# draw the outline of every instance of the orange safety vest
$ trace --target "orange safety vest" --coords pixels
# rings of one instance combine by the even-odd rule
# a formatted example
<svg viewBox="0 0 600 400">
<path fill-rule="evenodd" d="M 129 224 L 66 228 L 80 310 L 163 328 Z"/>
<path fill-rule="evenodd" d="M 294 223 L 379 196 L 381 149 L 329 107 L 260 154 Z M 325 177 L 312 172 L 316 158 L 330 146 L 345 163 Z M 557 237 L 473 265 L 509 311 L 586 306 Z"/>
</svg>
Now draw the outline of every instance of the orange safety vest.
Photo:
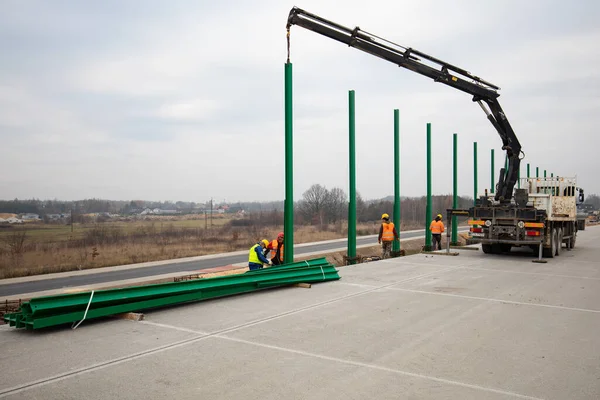
<svg viewBox="0 0 600 400">
<path fill-rule="evenodd" d="M 444 232 L 444 225 L 442 221 L 435 221 L 435 220 L 431 222 L 430 227 L 432 234 L 440 234 Z"/>
<path fill-rule="evenodd" d="M 278 246 L 278 242 L 277 239 L 276 239 L 271 242 L 271 258 L 277 257 L 276 256 Z M 284 249 L 283 242 L 280 249 L 280 261 L 283 261 L 284 257 Z"/>
<path fill-rule="evenodd" d="M 383 231 L 381 240 L 384 241 L 393 241 L 394 239 L 394 232 L 393 234 L 394 228 L 394 224 L 392 223 L 382 223 Z"/>
</svg>

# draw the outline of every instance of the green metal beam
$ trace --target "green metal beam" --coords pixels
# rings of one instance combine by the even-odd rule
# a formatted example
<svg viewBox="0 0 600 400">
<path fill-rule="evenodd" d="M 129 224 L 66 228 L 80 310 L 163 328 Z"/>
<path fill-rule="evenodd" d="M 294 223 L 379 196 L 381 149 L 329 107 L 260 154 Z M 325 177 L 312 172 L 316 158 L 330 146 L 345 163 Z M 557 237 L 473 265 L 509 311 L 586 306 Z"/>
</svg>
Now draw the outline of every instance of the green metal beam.
<svg viewBox="0 0 600 400">
<path fill-rule="evenodd" d="M 293 183 L 293 113 L 292 92 L 293 88 L 292 81 L 292 64 L 288 61 L 285 65 L 285 91 L 284 95 L 285 99 L 285 191 L 284 214 L 284 263 L 287 264 L 294 262 L 294 220 Z"/>
<path fill-rule="evenodd" d="M 350 89 L 349 94 L 349 176 L 349 195 L 348 220 L 348 227 L 347 256 L 350 264 L 355 264 L 356 252 L 356 172 L 355 149 L 355 91 Z"/>
<path fill-rule="evenodd" d="M 36 329 L 73 322 L 90 319 L 122 313 L 147 309 L 250 292 L 264 288 L 289 285 L 296 283 L 312 283 L 340 279 L 336 269 L 323 258 L 311 260 L 257 270 L 235 275 L 132 287 L 119 289 L 112 289 L 35 298 L 23 303 L 19 312 L 4 315 L 4 320 L 12 326 L 19 328 Z"/>
<path fill-rule="evenodd" d="M 393 219 L 394 225 L 399 236 L 401 232 L 400 227 L 401 221 L 400 216 L 401 208 L 400 191 L 400 147 L 399 124 L 399 110 L 395 108 L 394 113 L 394 206 Z M 392 252 L 397 255 L 400 251 L 400 241 L 395 239 L 392 243 Z"/>
<path fill-rule="evenodd" d="M 427 143 L 426 145 L 427 163 L 426 169 L 427 173 L 427 196 L 426 211 L 425 234 L 425 242 L 424 251 L 431 251 L 432 235 L 428 225 L 431 223 L 432 217 L 432 197 L 432 188 L 431 181 L 432 177 L 431 164 L 431 123 L 427 123 Z"/>
</svg>

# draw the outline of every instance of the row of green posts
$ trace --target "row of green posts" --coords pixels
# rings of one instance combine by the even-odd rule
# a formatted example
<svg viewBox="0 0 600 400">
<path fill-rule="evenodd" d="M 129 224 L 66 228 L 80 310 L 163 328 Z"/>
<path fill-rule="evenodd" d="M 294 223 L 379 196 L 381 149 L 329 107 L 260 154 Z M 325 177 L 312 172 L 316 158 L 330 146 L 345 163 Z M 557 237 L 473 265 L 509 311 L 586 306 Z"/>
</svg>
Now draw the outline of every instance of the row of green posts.
<svg viewBox="0 0 600 400">
<path fill-rule="evenodd" d="M 193 302 L 302 283 L 316 283 L 340 279 L 337 269 L 324 258 L 315 259 L 250 271 L 240 274 L 175 282 L 137 286 L 117 289 L 110 289 L 34 298 L 22 304 L 18 312 L 3 315 L 4 321 L 14 328 L 39 329 L 58 325 L 71 324 L 75 328 L 84 320 L 92 319 L 130 312 L 137 312 L 185 303 Z"/>
</svg>

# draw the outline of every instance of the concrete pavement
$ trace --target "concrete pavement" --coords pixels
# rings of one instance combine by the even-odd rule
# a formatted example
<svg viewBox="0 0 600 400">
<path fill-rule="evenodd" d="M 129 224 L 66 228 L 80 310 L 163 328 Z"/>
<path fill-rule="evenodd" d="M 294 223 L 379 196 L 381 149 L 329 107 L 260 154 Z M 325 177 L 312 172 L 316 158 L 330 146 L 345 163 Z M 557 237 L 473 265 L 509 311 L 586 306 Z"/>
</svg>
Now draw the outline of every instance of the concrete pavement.
<svg viewBox="0 0 600 400">
<path fill-rule="evenodd" d="M 152 311 L 140 322 L 111 319 L 84 322 L 74 331 L 69 327 L 30 332 L 0 326 L 0 399 L 113 399 L 142 400 L 164 398 L 191 399 L 365 399 L 600 399 L 600 260 L 600 228 L 581 231 L 574 251 L 566 251 L 546 264 L 531 263 L 531 254 L 485 255 L 479 251 L 461 251 L 456 258 L 434 254 L 422 254 L 340 268 L 341 281 L 318 284 L 309 289 L 294 287 L 277 289 Z"/>
</svg>

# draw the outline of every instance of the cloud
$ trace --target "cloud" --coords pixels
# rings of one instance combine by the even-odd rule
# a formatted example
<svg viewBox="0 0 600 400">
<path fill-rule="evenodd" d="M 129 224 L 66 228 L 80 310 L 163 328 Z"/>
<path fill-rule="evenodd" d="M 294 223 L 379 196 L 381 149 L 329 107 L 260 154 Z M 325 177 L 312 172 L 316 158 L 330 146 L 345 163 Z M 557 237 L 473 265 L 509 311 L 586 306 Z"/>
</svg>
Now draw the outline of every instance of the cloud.
<svg viewBox="0 0 600 400">
<path fill-rule="evenodd" d="M 11 172 L 0 176 L 0 192 L 6 197 L 74 198 L 97 197 L 120 199 L 141 198 L 203 201 L 212 196 L 232 200 L 275 200 L 284 198 L 283 64 L 286 58 L 285 23 L 291 5 L 272 0 L 249 3 L 232 0 L 214 3 L 184 1 L 146 1 L 144 7 L 112 0 L 103 3 L 59 2 L 14 2 L 4 6 L 0 15 L 0 136 L 3 146 L 0 169 Z M 596 155 L 600 78 L 598 71 L 600 30 L 597 26 L 598 5 L 540 1 L 491 3 L 467 0 L 455 2 L 452 7 L 439 7 L 438 2 L 347 1 L 342 7 L 331 1 L 306 0 L 301 7 L 350 28 L 355 26 L 405 46 L 410 46 L 459 66 L 501 86 L 500 101 L 527 154 L 526 163 L 562 174 L 577 174 L 589 194 L 600 190 L 592 172 L 600 169 Z M 489 153 L 496 148 L 496 167 L 503 163 L 500 138 L 469 95 L 299 27 L 291 27 L 291 52 L 294 74 L 294 178 L 296 199 L 313 183 L 348 188 L 348 89 L 356 90 L 357 186 L 364 198 L 382 197 L 393 193 L 393 109 L 400 109 L 402 195 L 422 195 L 425 191 L 425 124 L 433 124 L 433 193 L 451 192 L 452 133 L 459 134 L 459 189 L 461 194 L 472 195 L 472 142 L 478 141 L 480 189 L 490 186 Z"/>
</svg>

